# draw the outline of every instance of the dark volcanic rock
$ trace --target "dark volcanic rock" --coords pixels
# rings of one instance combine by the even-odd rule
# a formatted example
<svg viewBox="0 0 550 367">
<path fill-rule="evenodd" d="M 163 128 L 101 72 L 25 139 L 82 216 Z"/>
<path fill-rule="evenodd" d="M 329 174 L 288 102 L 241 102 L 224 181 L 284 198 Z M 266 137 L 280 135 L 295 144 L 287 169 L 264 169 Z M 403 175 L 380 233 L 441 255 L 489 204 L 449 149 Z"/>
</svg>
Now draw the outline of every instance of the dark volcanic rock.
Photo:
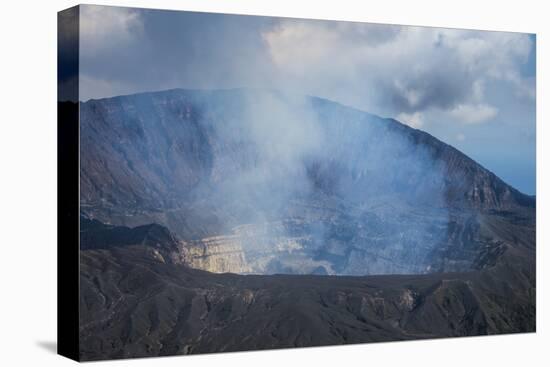
<svg viewBox="0 0 550 367">
<path fill-rule="evenodd" d="M 132 228 L 118 226 L 106 225 L 96 220 L 92 220 L 81 217 L 80 222 L 80 246 L 81 250 L 96 249 L 108 249 L 114 246 L 122 246 L 137 245 L 141 244 L 154 247 L 161 247 L 171 251 L 176 251 L 178 247 L 177 241 L 169 231 L 164 227 L 157 224 L 150 224 Z"/>
<path fill-rule="evenodd" d="M 535 331 L 534 246 L 519 244 L 500 256 L 493 267 L 481 271 L 442 274 L 356 277 L 307 275 L 252 275 L 214 274 L 171 263 L 165 263 L 149 253 L 150 244 L 112 246 L 107 250 L 88 249 L 81 252 L 81 288 L 80 319 L 81 359 L 87 360 L 296 347 L 474 335 L 483 335 Z M 94 226 L 111 243 L 113 231 Z M 125 231 L 132 238 L 143 231 L 138 228 Z"/>
</svg>

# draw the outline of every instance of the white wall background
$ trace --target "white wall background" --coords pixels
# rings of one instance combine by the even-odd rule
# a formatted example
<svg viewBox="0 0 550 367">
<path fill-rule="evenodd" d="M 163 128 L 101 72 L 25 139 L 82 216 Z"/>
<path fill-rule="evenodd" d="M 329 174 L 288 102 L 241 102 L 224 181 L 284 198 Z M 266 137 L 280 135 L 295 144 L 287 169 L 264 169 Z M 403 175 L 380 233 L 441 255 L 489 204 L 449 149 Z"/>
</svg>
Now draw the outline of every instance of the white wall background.
<svg viewBox="0 0 550 367">
<path fill-rule="evenodd" d="M 11 1 L 3 3 L 0 20 L 0 242 L 0 366 L 24 365 L 33 366 L 67 365 L 74 363 L 55 354 L 56 320 L 56 11 L 78 4 L 72 1 L 51 0 L 47 1 Z M 254 352 L 105 362 L 104 365 L 202 366 L 342 366 L 348 364 L 370 365 L 443 366 L 537 366 L 550 364 L 548 277 L 550 273 L 544 266 L 550 262 L 545 246 L 549 239 L 548 218 L 550 213 L 548 161 L 550 132 L 545 123 L 549 115 L 549 104 L 550 30 L 545 1 L 413 0 L 354 1 L 350 0 L 313 1 L 299 0 L 179 0 L 135 0 L 131 1 L 97 1 L 101 4 L 328 19 L 529 32 L 537 33 L 537 74 L 538 92 L 537 120 L 538 288 L 538 318 L 536 334 L 393 343 L 386 343 L 262 352 Z"/>
</svg>

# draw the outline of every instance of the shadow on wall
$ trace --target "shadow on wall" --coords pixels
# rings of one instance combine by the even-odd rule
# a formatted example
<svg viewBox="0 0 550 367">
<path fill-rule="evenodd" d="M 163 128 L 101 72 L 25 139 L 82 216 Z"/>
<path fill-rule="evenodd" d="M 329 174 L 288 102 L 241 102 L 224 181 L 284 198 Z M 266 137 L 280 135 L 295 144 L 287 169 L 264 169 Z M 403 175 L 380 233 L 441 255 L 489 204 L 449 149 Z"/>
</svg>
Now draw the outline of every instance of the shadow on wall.
<svg viewBox="0 0 550 367">
<path fill-rule="evenodd" d="M 43 349 L 51 353 L 57 354 L 57 342 L 55 341 L 37 341 L 36 344 Z"/>
</svg>

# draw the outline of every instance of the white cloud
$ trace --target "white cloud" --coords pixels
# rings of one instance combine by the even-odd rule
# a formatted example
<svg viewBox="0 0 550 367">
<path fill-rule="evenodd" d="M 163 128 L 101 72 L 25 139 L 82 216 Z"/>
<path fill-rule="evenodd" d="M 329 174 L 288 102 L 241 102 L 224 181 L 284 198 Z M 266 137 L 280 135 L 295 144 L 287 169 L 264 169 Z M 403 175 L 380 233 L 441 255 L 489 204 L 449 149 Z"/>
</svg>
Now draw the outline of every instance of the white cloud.
<svg viewBox="0 0 550 367">
<path fill-rule="evenodd" d="M 461 142 L 465 140 L 466 138 L 464 134 L 462 133 L 460 133 L 456 135 L 456 140 Z"/>
<path fill-rule="evenodd" d="M 460 104 L 451 110 L 450 113 L 451 115 L 460 121 L 469 124 L 473 124 L 485 122 L 494 118 L 498 114 L 498 109 L 492 106 L 485 104 L 470 105 L 466 104 Z"/>
<path fill-rule="evenodd" d="M 89 5 L 80 5 L 80 35 L 82 51 L 90 53 L 96 52 L 98 49 L 102 49 L 120 46 L 125 43 L 130 41 L 143 32 L 143 24 L 140 14 L 137 9 L 118 7 L 113 7 Z"/>
<path fill-rule="evenodd" d="M 323 90 L 328 98 L 346 101 L 356 101 L 355 106 L 372 112 L 393 115 L 417 127 L 423 123 L 422 113 L 433 109 L 452 114 L 458 120 L 467 123 L 477 123 L 489 120 L 495 116 L 498 109 L 490 105 L 486 99 L 484 86 L 487 82 L 498 81 L 519 95 L 534 97 L 534 84 L 521 76 L 519 70 L 528 57 L 533 43 L 527 34 L 496 32 L 354 23 L 333 23 L 312 21 L 284 20 L 277 26 L 265 32 L 263 37 L 273 63 L 278 70 L 291 76 L 297 85 L 305 85 L 316 91 Z M 342 80 L 346 80 L 346 87 L 342 88 Z"/>
</svg>

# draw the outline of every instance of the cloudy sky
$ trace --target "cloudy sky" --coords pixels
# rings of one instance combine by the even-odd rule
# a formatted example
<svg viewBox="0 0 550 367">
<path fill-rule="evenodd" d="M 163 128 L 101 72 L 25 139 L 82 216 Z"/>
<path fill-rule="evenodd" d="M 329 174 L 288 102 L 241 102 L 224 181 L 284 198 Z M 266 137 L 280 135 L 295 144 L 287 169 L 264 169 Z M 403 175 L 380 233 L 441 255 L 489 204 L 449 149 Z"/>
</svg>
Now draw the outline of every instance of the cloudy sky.
<svg viewBox="0 0 550 367">
<path fill-rule="evenodd" d="M 535 194 L 535 36 L 530 34 L 307 20 L 92 6 L 81 6 L 80 27 L 80 100 L 140 92 L 176 88 L 205 88 L 210 89 L 244 87 L 277 88 L 323 97 L 385 117 L 392 117 L 413 127 L 424 130 L 461 150 L 518 189 L 529 194 Z"/>
</svg>

